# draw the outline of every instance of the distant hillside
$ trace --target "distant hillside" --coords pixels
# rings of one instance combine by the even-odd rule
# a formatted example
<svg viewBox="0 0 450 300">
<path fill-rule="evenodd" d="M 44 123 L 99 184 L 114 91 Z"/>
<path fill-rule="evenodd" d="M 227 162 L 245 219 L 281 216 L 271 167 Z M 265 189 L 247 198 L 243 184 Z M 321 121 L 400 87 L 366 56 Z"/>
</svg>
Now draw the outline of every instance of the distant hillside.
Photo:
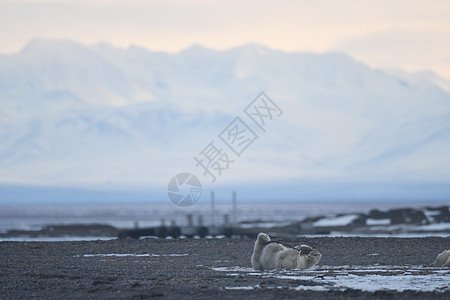
<svg viewBox="0 0 450 300">
<path fill-rule="evenodd" d="M 237 116 L 245 117 L 242 111 L 262 90 L 283 110 L 283 116 L 272 121 L 266 132 L 256 131 L 259 137 L 222 175 L 216 184 L 288 182 L 294 184 L 288 190 L 295 194 L 295 182 L 336 182 L 377 183 L 390 182 L 444 184 L 450 181 L 450 95 L 426 79 L 408 80 L 408 76 L 397 77 L 378 70 L 373 70 L 342 53 L 287 53 L 252 44 L 226 51 L 217 51 L 195 46 L 176 54 L 153 52 L 137 47 L 119 49 L 103 44 L 88 47 L 69 41 L 33 40 L 18 54 L 0 56 L 0 184 L 17 183 L 35 185 L 94 186 L 105 185 L 129 187 L 166 186 L 171 176 L 183 171 L 195 173 L 205 185 L 210 183 L 193 159 Z"/>
</svg>

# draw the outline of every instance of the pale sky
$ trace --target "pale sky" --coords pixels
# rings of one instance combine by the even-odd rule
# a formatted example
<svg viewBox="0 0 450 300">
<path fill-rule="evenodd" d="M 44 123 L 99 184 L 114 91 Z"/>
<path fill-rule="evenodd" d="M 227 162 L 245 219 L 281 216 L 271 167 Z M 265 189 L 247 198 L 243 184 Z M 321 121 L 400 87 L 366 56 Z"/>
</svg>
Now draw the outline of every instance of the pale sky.
<svg viewBox="0 0 450 300">
<path fill-rule="evenodd" d="M 275 49 L 300 52 L 316 52 L 343 51 L 372 67 L 379 68 L 400 68 L 408 71 L 431 70 L 450 80 L 450 0 L 279 0 L 275 1 L 261 0 L 257 1 L 233 0 L 221 1 L 213 0 L 6 0 L 0 0 L 0 53 L 13 53 L 18 51 L 32 38 L 68 39 L 87 44 L 106 42 L 119 47 L 138 45 L 153 50 L 176 52 L 195 44 L 222 50 L 250 43 L 259 43 Z"/>
</svg>

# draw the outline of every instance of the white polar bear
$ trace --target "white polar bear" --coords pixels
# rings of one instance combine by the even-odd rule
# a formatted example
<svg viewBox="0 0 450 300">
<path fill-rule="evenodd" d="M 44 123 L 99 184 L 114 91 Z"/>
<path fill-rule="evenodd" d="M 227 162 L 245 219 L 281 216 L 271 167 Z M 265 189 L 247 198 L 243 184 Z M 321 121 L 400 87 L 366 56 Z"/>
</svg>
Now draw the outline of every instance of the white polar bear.
<svg viewBox="0 0 450 300">
<path fill-rule="evenodd" d="M 315 266 L 319 261 L 321 257 L 320 252 L 307 245 L 301 245 L 293 248 L 289 248 L 277 242 L 271 242 L 270 237 L 264 233 L 259 233 L 255 243 L 254 250 L 251 259 L 252 268 L 259 270 L 282 269 L 309 269 Z"/>
<path fill-rule="evenodd" d="M 436 259 L 431 265 L 431 266 L 436 267 L 446 267 L 446 266 L 450 267 L 450 250 L 444 250 L 443 252 L 438 255 Z"/>
</svg>

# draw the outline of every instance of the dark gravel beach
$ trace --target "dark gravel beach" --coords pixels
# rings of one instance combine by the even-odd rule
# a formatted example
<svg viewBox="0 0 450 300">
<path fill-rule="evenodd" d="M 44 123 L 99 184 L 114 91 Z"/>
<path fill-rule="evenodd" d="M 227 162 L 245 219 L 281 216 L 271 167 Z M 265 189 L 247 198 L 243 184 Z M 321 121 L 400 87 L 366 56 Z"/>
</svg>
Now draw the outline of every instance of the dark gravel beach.
<svg viewBox="0 0 450 300">
<path fill-rule="evenodd" d="M 201 298 L 227 299 L 232 297 L 250 299 L 301 298 L 332 299 L 356 298 L 361 299 L 449 299 L 450 292 L 385 291 L 367 292 L 355 289 L 321 291 L 292 289 L 299 285 L 298 281 L 241 274 L 234 276 L 212 269 L 220 267 L 236 267 L 249 268 L 254 240 L 225 238 L 223 239 L 156 239 L 67 242 L 0 242 L 0 299 L 64 299 L 68 298 L 85 299 L 140 299 L 151 298 L 174 299 Z M 450 248 L 450 237 L 398 238 L 320 237 L 316 238 L 303 238 L 286 241 L 292 244 L 300 242 L 310 244 L 320 250 L 323 256 L 318 266 L 366 266 L 370 265 L 391 266 L 424 266 L 430 264 L 442 250 Z M 139 254 L 131 256 L 99 256 L 93 254 Z M 232 288 L 243 286 L 256 287 L 248 290 Z M 308 281 L 301 284 L 308 285 Z"/>
</svg>

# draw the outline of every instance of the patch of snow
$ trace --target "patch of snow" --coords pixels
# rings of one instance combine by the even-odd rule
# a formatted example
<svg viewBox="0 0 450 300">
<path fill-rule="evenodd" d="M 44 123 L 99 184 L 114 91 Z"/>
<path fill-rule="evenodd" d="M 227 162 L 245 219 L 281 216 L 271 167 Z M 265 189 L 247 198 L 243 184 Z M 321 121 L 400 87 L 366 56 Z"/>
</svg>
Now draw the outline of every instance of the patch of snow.
<svg viewBox="0 0 450 300">
<path fill-rule="evenodd" d="M 279 279 L 294 280 L 300 280 L 298 281 L 305 280 L 311 280 L 315 277 L 313 276 L 302 276 L 284 275 L 276 275 L 272 277 L 274 277 Z"/>
<path fill-rule="evenodd" d="M 391 224 L 391 220 L 389 218 L 383 219 L 374 219 L 368 218 L 366 221 L 366 225 L 370 226 L 375 225 L 389 225 Z"/>
<path fill-rule="evenodd" d="M 233 272 L 251 272 L 255 270 L 253 268 L 235 267 L 212 267 L 211 269 L 215 271 L 226 272 L 232 271 Z"/>
<path fill-rule="evenodd" d="M 448 276 L 436 276 L 436 274 L 424 275 L 396 275 L 392 276 L 376 275 L 369 275 L 361 276 L 349 274 L 345 276 L 325 277 L 323 280 L 337 288 L 351 289 L 355 289 L 363 291 L 373 292 L 383 290 L 388 290 L 402 292 L 407 290 L 418 291 L 429 291 L 427 292 L 449 290 L 448 281 Z"/>
<path fill-rule="evenodd" d="M 116 254 L 112 253 L 114 254 L 87 254 L 81 255 L 84 257 L 180 257 L 189 255 L 187 254 Z"/>
<path fill-rule="evenodd" d="M 446 230 L 450 230 L 450 223 L 435 223 L 437 224 L 432 224 L 415 226 L 413 227 L 415 230 L 428 231 L 437 231 Z"/>
<path fill-rule="evenodd" d="M 23 236 L 19 236 L 17 237 L 2 237 L 0 238 L 0 242 L 5 241 L 26 242 L 51 242 L 72 241 L 86 241 L 107 240 L 114 240 L 118 238 L 114 237 L 83 237 L 73 236 L 51 237 L 43 236 L 37 237 Z"/>
<path fill-rule="evenodd" d="M 434 216 L 437 216 L 441 214 L 441 211 L 437 210 L 425 210 L 427 209 L 423 210 L 423 212 L 428 220 L 431 222 L 435 221 L 434 220 Z"/>
<path fill-rule="evenodd" d="M 233 272 L 226 275 L 233 276 L 245 274 L 251 276 L 259 276 L 262 278 L 274 278 L 288 281 L 285 285 L 279 286 L 276 288 L 287 288 L 297 290 L 304 290 L 327 291 L 352 289 L 371 292 L 385 290 L 402 292 L 407 290 L 414 291 L 443 292 L 450 291 L 450 287 L 448 284 L 448 279 L 450 275 L 450 269 L 435 268 L 416 266 L 380 266 L 322 266 L 312 270 L 287 270 L 264 272 L 254 272 L 253 268 L 231 267 L 212 268 L 213 270 L 225 272 Z M 290 286 L 291 281 L 309 281 L 312 285 L 300 285 L 296 287 Z M 234 289 L 239 289 L 243 287 L 237 287 Z"/>
<path fill-rule="evenodd" d="M 313 223 L 313 226 L 318 227 L 326 227 L 345 226 L 350 225 L 353 221 L 359 217 L 360 216 L 355 214 L 351 214 L 349 215 L 345 215 L 337 217 L 333 217 L 325 218 L 319 220 Z"/>
<path fill-rule="evenodd" d="M 298 291 L 308 290 L 311 291 L 328 291 L 328 289 L 326 287 L 318 285 L 310 286 L 300 285 L 298 286 L 293 288 L 289 288 Z"/>
<path fill-rule="evenodd" d="M 239 225 L 239 227 L 244 228 L 252 228 L 256 227 L 267 228 L 280 227 L 284 226 L 291 225 L 291 222 L 287 221 L 286 222 L 282 222 L 278 221 L 279 222 L 258 222 L 244 223 Z"/>
</svg>

